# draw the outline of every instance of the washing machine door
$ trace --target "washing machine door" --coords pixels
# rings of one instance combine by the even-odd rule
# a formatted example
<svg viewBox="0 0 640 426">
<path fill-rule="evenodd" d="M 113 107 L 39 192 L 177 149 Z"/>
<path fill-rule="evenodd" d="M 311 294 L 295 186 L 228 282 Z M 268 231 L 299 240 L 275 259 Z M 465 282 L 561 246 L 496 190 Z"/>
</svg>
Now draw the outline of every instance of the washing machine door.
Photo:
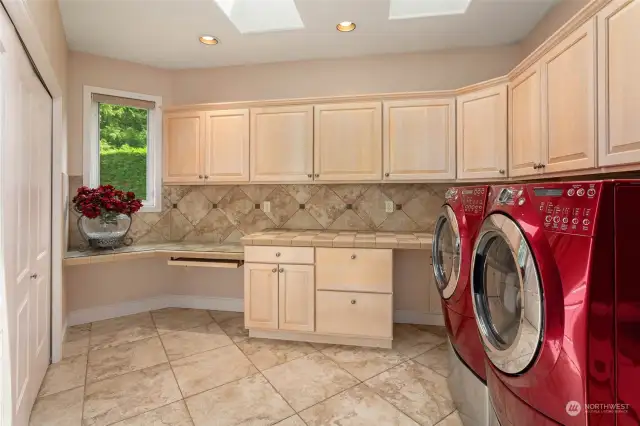
<svg viewBox="0 0 640 426">
<path fill-rule="evenodd" d="M 459 227 L 455 214 L 450 206 L 445 205 L 441 214 L 437 220 L 433 239 L 432 252 L 432 260 L 437 287 L 443 299 L 448 299 L 452 296 L 456 289 L 458 284 L 460 272 L 460 250 L 461 248 Z"/>
<path fill-rule="evenodd" d="M 496 368 L 507 374 L 520 374 L 527 370 L 534 362 L 542 343 L 543 333 L 543 296 L 539 274 L 534 257 L 525 237 L 517 223 L 502 213 L 494 213 L 485 218 L 473 251 L 472 268 L 472 300 L 480 335 L 489 359 Z"/>
</svg>

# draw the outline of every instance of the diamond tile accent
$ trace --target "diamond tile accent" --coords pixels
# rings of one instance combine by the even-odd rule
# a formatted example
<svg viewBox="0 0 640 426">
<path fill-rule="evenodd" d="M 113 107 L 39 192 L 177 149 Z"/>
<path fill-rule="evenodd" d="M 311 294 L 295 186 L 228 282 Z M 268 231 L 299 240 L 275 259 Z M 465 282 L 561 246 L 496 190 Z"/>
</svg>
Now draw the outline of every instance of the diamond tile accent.
<svg viewBox="0 0 640 426">
<path fill-rule="evenodd" d="M 185 237 L 185 241 L 200 242 L 212 242 L 219 243 L 225 240 L 235 229 L 233 225 L 222 211 L 213 208 L 205 217 L 201 219 L 191 232 Z"/>
<path fill-rule="evenodd" d="M 276 189 L 277 185 L 244 185 L 239 187 L 248 197 L 253 203 L 259 204 L 266 200 L 269 195 Z"/>
<path fill-rule="evenodd" d="M 346 209 L 346 204 L 332 191 L 327 187 L 323 187 L 308 201 L 308 208 L 309 214 L 315 218 L 322 227 L 328 228 L 339 216 L 343 214 Z"/>
<path fill-rule="evenodd" d="M 212 208 L 212 204 L 199 190 L 192 190 L 181 199 L 178 203 L 178 209 L 186 218 L 191 224 L 196 225 Z"/>
<path fill-rule="evenodd" d="M 183 239 L 185 235 L 186 235 L 193 230 L 193 226 L 185 216 L 177 209 L 173 209 L 171 212 L 170 233 L 170 239 L 173 241 L 179 241 Z"/>
<path fill-rule="evenodd" d="M 297 200 L 300 204 L 307 203 L 312 196 L 320 190 L 320 186 L 316 185 L 306 185 L 282 185 L 283 189 Z"/>
<path fill-rule="evenodd" d="M 270 202 L 271 208 L 269 212 L 265 212 L 268 217 L 273 221 L 276 227 L 280 227 L 290 219 L 299 209 L 299 205 L 296 200 L 281 188 L 277 188 L 264 200 Z"/>
<path fill-rule="evenodd" d="M 238 225 L 242 217 L 246 215 L 254 209 L 254 204 L 244 192 L 238 187 L 236 187 L 223 197 L 218 204 L 218 208 L 223 211 L 231 223 Z"/>
<path fill-rule="evenodd" d="M 359 216 L 372 228 L 376 228 L 384 222 L 388 215 L 385 211 L 385 202 L 391 200 L 380 190 L 380 186 L 371 186 L 365 193 L 354 205 L 354 209 Z"/>
<path fill-rule="evenodd" d="M 200 188 L 200 192 L 210 201 L 215 204 L 219 203 L 234 187 L 232 186 L 224 186 L 213 185 Z"/>
</svg>

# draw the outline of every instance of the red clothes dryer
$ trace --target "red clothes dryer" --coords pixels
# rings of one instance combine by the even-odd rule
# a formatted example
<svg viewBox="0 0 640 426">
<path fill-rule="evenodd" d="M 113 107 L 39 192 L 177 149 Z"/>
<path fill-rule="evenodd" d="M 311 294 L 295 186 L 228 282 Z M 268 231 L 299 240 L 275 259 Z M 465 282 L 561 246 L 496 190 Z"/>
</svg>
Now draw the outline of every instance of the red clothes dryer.
<svg viewBox="0 0 640 426">
<path fill-rule="evenodd" d="M 434 233 L 432 252 L 432 260 L 436 283 L 442 299 L 442 307 L 451 345 L 449 387 L 455 403 L 466 424 L 476 424 L 484 426 L 489 407 L 486 383 L 485 354 L 479 337 L 471 299 L 470 279 L 472 252 L 476 236 L 483 219 L 488 190 L 488 186 L 450 188 L 445 195 L 445 203 L 442 207 L 442 212 L 437 221 Z"/>
<path fill-rule="evenodd" d="M 472 301 L 480 335 L 487 357 L 487 380 L 490 398 L 501 426 L 567 425 L 572 426 L 640 425 L 640 280 L 635 269 L 640 262 L 637 246 L 640 241 L 640 181 L 613 181 L 519 184 L 490 187 L 486 216 L 475 242 L 472 263 Z"/>
</svg>

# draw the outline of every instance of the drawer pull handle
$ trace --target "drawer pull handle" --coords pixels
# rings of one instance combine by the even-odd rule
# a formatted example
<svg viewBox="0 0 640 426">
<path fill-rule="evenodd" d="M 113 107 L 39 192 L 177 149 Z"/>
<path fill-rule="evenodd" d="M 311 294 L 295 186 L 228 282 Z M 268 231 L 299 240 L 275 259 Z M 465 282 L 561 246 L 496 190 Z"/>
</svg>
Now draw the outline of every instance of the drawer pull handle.
<svg viewBox="0 0 640 426">
<path fill-rule="evenodd" d="M 279 270 L 280 273 L 283 273 L 284 271 L 283 267 L 282 269 L 281 267 Z"/>
<path fill-rule="evenodd" d="M 280 257 L 281 255 L 280 251 L 279 253 L 278 251 L 276 254 L 276 257 Z"/>
<path fill-rule="evenodd" d="M 352 254 L 351 257 L 351 259 L 356 259 L 356 254 Z"/>
<path fill-rule="evenodd" d="M 356 300 L 354 299 L 352 299 L 351 302 L 352 305 L 355 305 L 356 304 Z"/>
<path fill-rule="evenodd" d="M 274 273 L 278 272 L 277 271 L 277 268 L 273 268 L 272 271 Z"/>
</svg>

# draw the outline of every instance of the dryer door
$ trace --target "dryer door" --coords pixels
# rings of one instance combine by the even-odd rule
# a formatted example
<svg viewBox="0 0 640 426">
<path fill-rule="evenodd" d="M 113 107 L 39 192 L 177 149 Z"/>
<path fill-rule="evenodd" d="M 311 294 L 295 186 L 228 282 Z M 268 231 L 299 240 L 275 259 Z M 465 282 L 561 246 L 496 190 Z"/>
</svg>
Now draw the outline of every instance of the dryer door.
<svg viewBox="0 0 640 426">
<path fill-rule="evenodd" d="M 443 299 L 448 299 L 452 296 L 456 289 L 458 284 L 460 271 L 460 236 L 458 224 L 456 217 L 450 206 L 445 205 L 441 214 L 437 220 L 433 239 L 432 256 L 436 284 Z"/>
<path fill-rule="evenodd" d="M 533 364 L 542 342 L 543 328 L 543 297 L 538 270 L 530 248 L 519 226 L 509 217 L 500 213 L 495 213 L 488 216 L 483 223 L 473 251 L 472 270 L 472 300 L 477 323 L 488 357 L 495 367 L 507 374 L 518 374 L 524 372 Z"/>
</svg>

